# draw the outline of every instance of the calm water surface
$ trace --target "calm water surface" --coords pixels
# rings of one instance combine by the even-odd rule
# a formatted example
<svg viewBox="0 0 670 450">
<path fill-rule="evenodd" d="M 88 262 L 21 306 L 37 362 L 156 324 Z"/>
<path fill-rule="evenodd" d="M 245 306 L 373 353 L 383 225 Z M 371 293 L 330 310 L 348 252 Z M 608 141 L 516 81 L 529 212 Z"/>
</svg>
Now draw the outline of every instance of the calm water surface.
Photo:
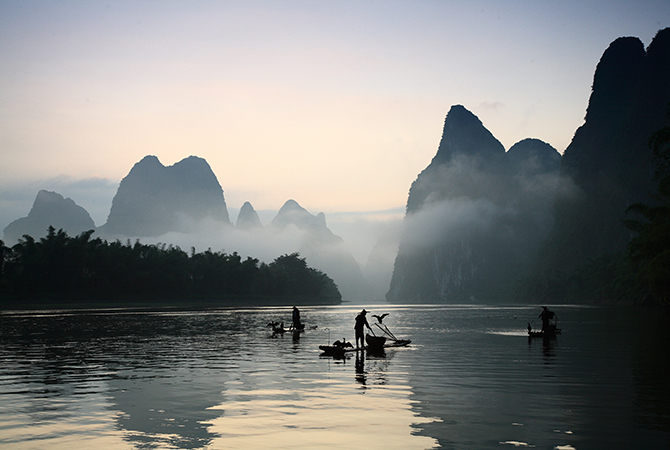
<svg viewBox="0 0 670 450">
<path fill-rule="evenodd" d="M 290 322 L 290 308 L 226 309 L 195 312 L 73 312 L 7 313 L 0 315 L 0 447 L 4 449 L 170 449 L 338 448 L 347 449 L 481 449 L 530 448 L 553 449 L 670 448 L 670 357 L 667 313 L 642 310 L 559 306 L 551 308 L 558 314 L 563 334 L 552 340 L 528 339 L 524 331 L 528 321 L 538 328 L 539 307 L 364 305 L 372 314 L 391 313 L 384 321 L 398 337 L 413 339 L 411 347 L 389 350 L 383 355 L 352 354 L 342 360 L 321 356 L 318 346 L 344 337 L 353 341 L 353 319 L 362 306 L 301 308 L 303 321 L 311 328 L 301 334 L 273 336 L 266 324 L 274 320 Z"/>
</svg>

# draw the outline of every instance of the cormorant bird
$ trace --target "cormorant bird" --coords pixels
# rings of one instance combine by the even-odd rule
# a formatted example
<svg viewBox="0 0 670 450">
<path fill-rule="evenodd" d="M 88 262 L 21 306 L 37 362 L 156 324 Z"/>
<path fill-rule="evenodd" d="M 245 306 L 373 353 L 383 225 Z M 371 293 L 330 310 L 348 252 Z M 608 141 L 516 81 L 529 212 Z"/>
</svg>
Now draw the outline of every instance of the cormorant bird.
<svg viewBox="0 0 670 450">
<path fill-rule="evenodd" d="M 353 346 L 351 343 L 347 342 L 345 338 L 343 338 L 342 341 L 338 340 L 333 343 L 333 346 L 344 349 L 345 348 L 353 348 Z"/>
<path fill-rule="evenodd" d="M 380 316 L 378 315 L 373 315 L 371 316 L 377 318 L 379 324 L 382 324 L 383 319 L 390 314 L 387 313 L 385 313 Z"/>
</svg>

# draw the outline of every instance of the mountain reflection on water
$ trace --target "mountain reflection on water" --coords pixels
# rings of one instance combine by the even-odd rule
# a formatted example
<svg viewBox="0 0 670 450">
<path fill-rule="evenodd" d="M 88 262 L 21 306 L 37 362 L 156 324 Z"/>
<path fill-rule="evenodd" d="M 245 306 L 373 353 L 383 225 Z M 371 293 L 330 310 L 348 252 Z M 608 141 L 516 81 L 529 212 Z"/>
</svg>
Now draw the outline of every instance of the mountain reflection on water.
<svg viewBox="0 0 670 450">
<path fill-rule="evenodd" d="M 355 351 L 342 360 L 321 356 L 318 345 L 353 336 L 353 320 L 360 307 L 314 307 L 301 310 L 308 330 L 301 334 L 273 334 L 267 324 L 275 320 L 290 321 L 290 307 L 188 312 L 73 312 L 9 313 L 0 315 L 0 444 L 4 448 L 234 448 L 378 448 L 391 449 L 536 447 L 569 449 L 616 448 L 666 448 L 670 441 L 670 388 L 666 385 L 669 361 L 667 317 L 655 311 L 555 306 L 564 333 L 553 339 L 529 339 L 524 332 L 527 321 L 537 327 L 538 307 L 440 306 L 365 306 L 374 313 L 391 312 L 385 321 L 397 336 L 413 339 L 410 348 L 388 349 L 378 356 Z"/>
</svg>

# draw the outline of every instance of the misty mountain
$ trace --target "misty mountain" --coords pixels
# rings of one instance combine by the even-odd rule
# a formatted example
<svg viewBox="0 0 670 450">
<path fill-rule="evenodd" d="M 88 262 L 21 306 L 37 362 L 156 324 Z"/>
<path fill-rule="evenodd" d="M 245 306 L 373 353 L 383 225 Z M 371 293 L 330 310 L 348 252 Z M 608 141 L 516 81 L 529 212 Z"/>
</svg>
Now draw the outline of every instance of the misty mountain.
<svg viewBox="0 0 670 450">
<path fill-rule="evenodd" d="M 446 199 L 464 196 L 474 198 L 495 196 L 498 185 L 505 184 L 501 175 L 506 174 L 504 146 L 483 126 L 480 120 L 461 105 L 454 105 L 450 110 L 445 121 L 442 138 L 437 153 L 427 168 L 422 171 L 412 185 L 407 203 L 407 213 L 414 213 L 425 207 Z M 450 183 L 445 183 L 444 179 L 449 179 Z M 482 180 L 479 175 L 485 176 Z"/>
<path fill-rule="evenodd" d="M 11 222 L 4 230 L 4 241 L 6 245 L 13 245 L 24 235 L 29 235 L 36 239 L 46 236 L 48 227 L 53 226 L 56 230 L 61 229 L 72 235 L 76 235 L 82 232 L 95 229 L 95 224 L 87 211 L 69 198 L 64 198 L 59 193 L 43 190 L 39 190 L 28 216 Z"/>
<path fill-rule="evenodd" d="M 390 285 L 393 272 L 394 262 L 398 252 L 400 237 L 400 232 L 395 230 L 389 230 L 382 235 L 373 247 L 370 253 L 363 269 L 363 274 L 371 289 L 371 298 L 374 300 L 384 299 Z"/>
<path fill-rule="evenodd" d="M 267 227 L 263 226 L 257 213 L 248 201 L 240 209 L 235 228 L 230 222 L 222 188 L 205 159 L 191 156 L 167 168 L 154 156 L 146 156 L 134 166 L 120 184 L 113 201 L 107 223 L 95 231 L 104 239 L 139 239 L 148 244 L 171 244 L 184 248 L 213 249 L 217 251 L 235 252 L 268 263 L 283 255 L 299 252 L 312 267 L 322 271 L 335 280 L 345 300 L 370 299 L 370 289 L 359 266 L 341 237 L 334 235 L 327 227 L 324 213 L 312 215 L 293 200 L 287 201 Z M 13 222 L 5 231 L 6 243 L 11 243 L 26 233 L 34 237 L 45 236 L 49 225 L 63 229 L 72 236 L 96 228 L 88 213 L 69 199 L 65 200 L 57 194 L 41 191 L 28 217 Z"/>
<path fill-rule="evenodd" d="M 194 232 L 205 224 L 216 227 L 223 227 L 231 225 L 222 189 L 208 163 L 202 158 L 191 156 L 167 168 L 154 156 L 146 156 L 134 166 L 121 182 L 114 198 L 106 224 L 100 230 L 103 235 L 112 236 L 132 236 L 136 237 L 159 236 L 169 232 Z"/>
<path fill-rule="evenodd" d="M 550 145 L 538 139 L 528 138 L 513 145 L 507 152 L 506 157 L 513 171 L 516 171 L 518 175 L 525 177 L 539 175 L 541 176 L 554 173 L 560 169 L 562 159 L 560 154 Z"/>
<path fill-rule="evenodd" d="M 301 206 L 294 200 L 288 200 L 280 209 L 266 229 L 276 239 L 283 239 L 283 236 L 297 236 L 298 240 L 293 243 L 298 247 L 293 251 L 298 251 L 310 265 L 328 274 L 337 284 L 344 300 L 361 300 L 370 298 L 370 288 L 363 275 L 361 268 L 354 258 L 341 237 L 336 235 L 327 227 L 324 212 L 313 215 Z"/>
<path fill-rule="evenodd" d="M 410 188 L 404 225 L 387 299 L 392 302 L 415 302 L 488 300 L 493 298 L 503 285 L 507 286 L 517 272 L 525 267 L 550 230 L 553 222 L 551 205 L 556 191 L 561 156 L 553 147 L 535 138 L 518 142 L 507 154 L 501 143 L 487 130 L 479 119 L 461 105 L 454 105 L 445 120 L 442 138 L 437 153 L 427 168 L 421 172 Z"/>
<path fill-rule="evenodd" d="M 258 214 L 253 207 L 250 202 L 246 201 L 242 206 L 239 212 L 235 227 L 238 229 L 243 230 L 247 230 L 262 229 L 263 227 Z"/>
<path fill-rule="evenodd" d="M 652 158 L 647 139 L 663 126 L 670 101 L 670 28 L 659 32 L 646 50 L 638 38 L 626 37 L 615 40 L 604 53 L 596 69 L 584 125 L 577 130 L 562 158 L 548 145 L 536 140 L 522 140 L 506 153 L 478 119 L 459 106 L 451 108 L 446 120 L 442 140 L 435 158 L 411 186 L 402 238 L 387 299 L 391 301 L 429 301 L 504 300 L 509 293 L 510 283 L 532 267 L 532 272 L 568 271 L 600 255 L 625 250 L 631 235 L 621 222 L 628 205 L 647 201 L 654 188 Z"/>
<path fill-rule="evenodd" d="M 325 215 L 322 212 L 315 216 L 299 205 L 295 200 L 289 199 L 280 209 L 277 214 L 270 223 L 269 226 L 281 230 L 292 225 L 302 230 L 319 231 L 326 229 Z"/>
<path fill-rule="evenodd" d="M 625 209 L 634 202 L 647 202 L 654 187 L 652 180 L 652 153 L 648 144 L 649 137 L 664 125 L 670 101 L 670 27 L 659 32 L 646 50 L 639 38 L 629 37 L 620 38 L 611 43 L 602 56 L 595 71 L 592 90 L 584 123 L 576 132 L 563 157 L 561 172 L 563 176 L 555 206 L 555 225 L 539 259 L 543 270 L 569 269 L 603 253 L 625 250 L 631 234 L 621 223 Z"/>
</svg>

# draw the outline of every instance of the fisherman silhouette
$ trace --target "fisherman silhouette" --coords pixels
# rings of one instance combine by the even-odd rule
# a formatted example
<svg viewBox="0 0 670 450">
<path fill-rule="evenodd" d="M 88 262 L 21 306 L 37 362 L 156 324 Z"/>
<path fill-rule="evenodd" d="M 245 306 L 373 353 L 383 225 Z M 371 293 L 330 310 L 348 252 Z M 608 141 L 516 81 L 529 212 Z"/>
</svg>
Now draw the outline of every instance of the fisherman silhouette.
<svg viewBox="0 0 670 450">
<path fill-rule="evenodd" d="M 539 316 L 542 321 L 542 332 L 549 332 L 555 330 L 555 325 L 550 325 L 550 320 L 556 318 L 555 313 L 551 311 L 545 306 L 542 306 L 543 310 Z"/>
<path fill-rule="evenodd" d="M 364 327 L 367 327 L 372 333 L 372 330 L 366 318 L 367 311 L 364 309 L 355 317 L 355 327 L 354 325 L 355 332 L 356 348 L 364 348 L 365 346 Z M 359 338 L 360 340 L 360 347 L 359 346 Z"/>
<path fill-rule="evenodd" d="M 304 327 L 301 322 L 300 317 L 300 312 L 296 306 L 293 306 L 292 319 L 293 330 L 300 330 Z"/>
</svg>

